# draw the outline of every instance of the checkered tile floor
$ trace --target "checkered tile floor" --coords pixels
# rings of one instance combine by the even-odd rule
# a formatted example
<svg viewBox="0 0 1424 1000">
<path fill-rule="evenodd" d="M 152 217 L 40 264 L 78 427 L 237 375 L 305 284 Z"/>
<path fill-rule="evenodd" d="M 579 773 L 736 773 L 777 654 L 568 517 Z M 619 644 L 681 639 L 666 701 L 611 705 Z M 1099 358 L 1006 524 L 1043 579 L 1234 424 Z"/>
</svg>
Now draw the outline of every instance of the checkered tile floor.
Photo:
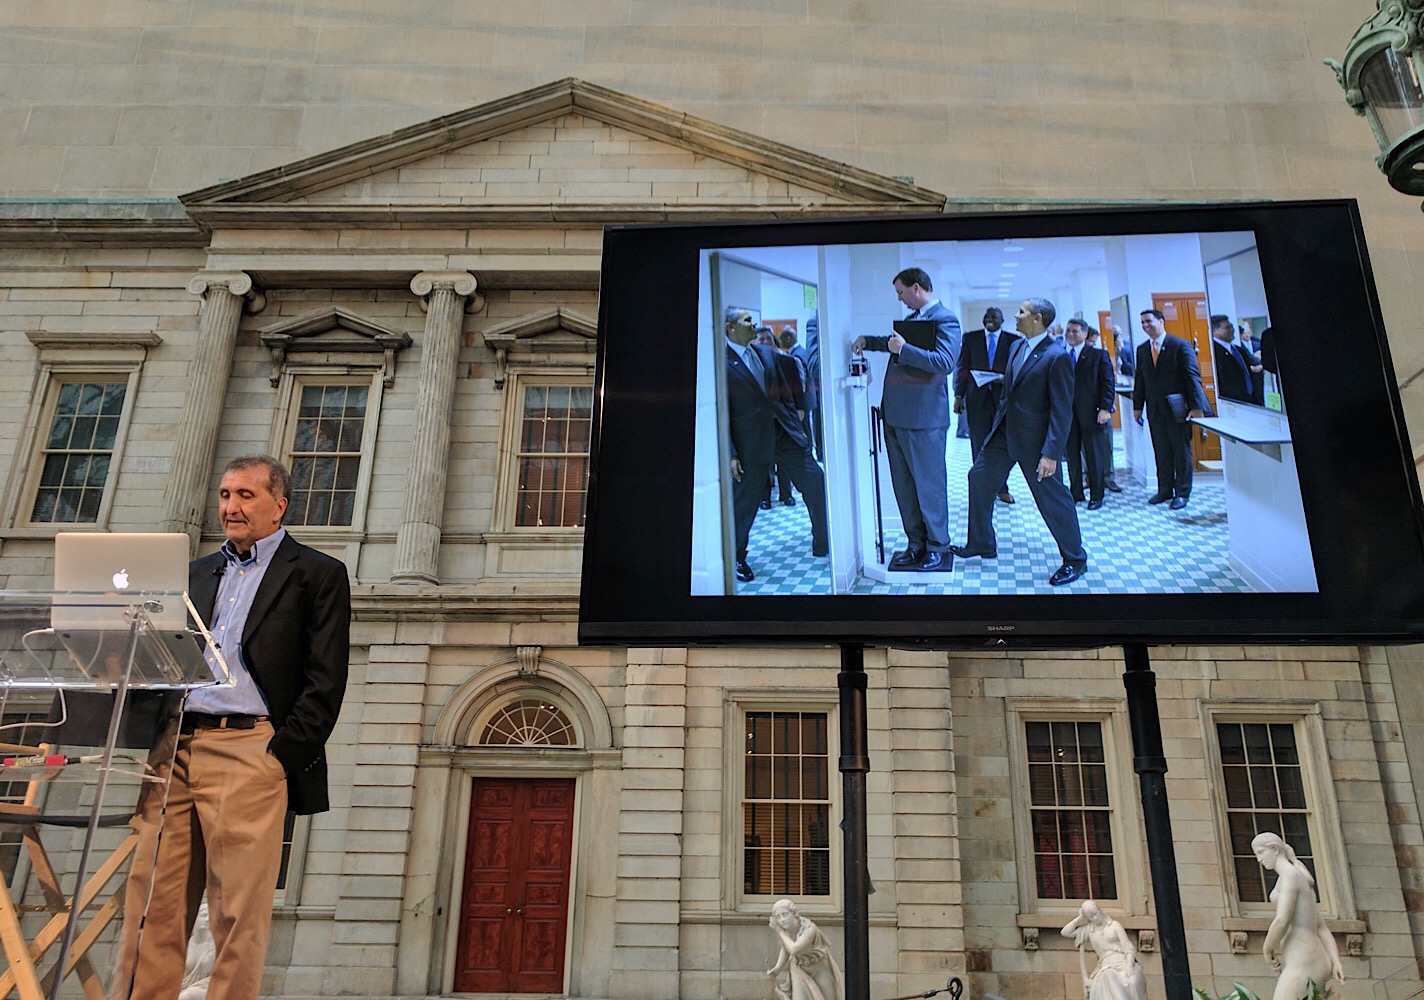
<svg viewBox="0 0 1424 1000">
<path fill-rule="evenodd" d="M 1009 488 L 1018 503 L 995 505 L 994 524 L 998 540 L 998 558 L 956 560 L 953 572 L 931 575 L 932 583 L 890 583 L 859 577 L 851 590 L 858 594 L 1112 594 L 1251 593 L 1251 588 L 1229 567 L 1224 484 L 1218 474 L 1197 472 L 1189 507 L 1173 512 L 1165 505 L 1147 505 L 1150 490 L 1130 483 L 1120 474 L 1121 493 L 1108 493 L 1103 508 L 1090 513 L 1082 503 L 1077 508 L 1089 565 L 1085 577 L 1067 587 L 1050 587 L 1047 581 L 1060 564 L 1057 548 L 1039 514 L 1018 468 L 1010 473 Z M 811 556 L 809 518 L 798 494 L 795 507 L 785 507 L 773 496 L 773 509 L 759 511 L 753 526 L 748 557 L 757 579 L 737 586 L 739 595 L 830 594 L 829 559 Z M 964 540 L 967 520 L 968 441 L 950 437 L 950 539 L 958 544 Z M 905 536 L 886 537 L 887 554 L 906 546 Z M 886 515 L 894 516 L 893 495 L 885 491 Z"/>
</svg>

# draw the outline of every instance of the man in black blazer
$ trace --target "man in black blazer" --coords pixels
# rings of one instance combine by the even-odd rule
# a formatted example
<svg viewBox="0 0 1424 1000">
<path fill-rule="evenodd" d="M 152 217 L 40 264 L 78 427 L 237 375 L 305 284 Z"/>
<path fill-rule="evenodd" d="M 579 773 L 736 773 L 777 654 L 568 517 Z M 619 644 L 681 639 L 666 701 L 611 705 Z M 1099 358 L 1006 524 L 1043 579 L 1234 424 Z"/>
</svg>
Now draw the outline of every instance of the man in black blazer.
<svg viewBox="0 0 1424 1000">
<path fill-rule="evenodd" d="M 996 487 L 1015 463 L 1021 469 L 1040 513 L 1058 545 L 1062 564 L 1048 580 L 1053 587 L 1069 584 L 1084 576 L 1087 562 L 1076 511 L 1059 466 L 1072 418 L 1074 373 L 1064 342 L 1049 336 L 1048 329 L 1057 311 L 1048 299 L 1025 299 L 1016 316 L 1017 330 L 1026 340 L 1014 345 L 1001 401 L 988 437 L 969 474 L 969 523 L 966 543 L 951 550 L 960 558 L 995 558 L 998 550 L 992 521 Z"/>
<path fill-rule="evenodd" d="M 1107 473 L 1110 463 L 1110 445 L 1107 431 L 1114 405 L 1114 381 L 1111 360 L 1106 352 L 1086 344 L 1090 333 L 1096 333 L 1085 321 L 1076 318 L 1066 321 L 1065 340 L 1075 374 L 1073 416 L 1067 441 L 1067 468 L 1070 490 L 1075 502 L 1083 502 L 1083 468 L 1086 463 L 1088 483 L 1088 510 L 1098 510 L 1103 506 Z"/>
<path fill-rule="evenodd" d="M 188 938 L 206 887 L 216 952 L 209 994 L 235 1000 L 256 1000 L 260 989 L 281 857 L 285 813 L 311 814 L 329 809 L 325 744 L 335 725 L 346 687 L 349 652 L 350 599 L 348 575 L 343 563 L 294 541 L 281 525 L 292 492 L 288 471 L 270 456 L 247 456 L 228 463 L 219 487 L 219 513 L 227 540 L 220 550 L 190 564 L 189 594 L 233 676 L 234 684 L 197 689 L 187 695 L 181 716 L 171 713 L 153 759 L 171 771 L 165 804 L 162 784 L 144 786 L 134 824 L 141 837 L 126 890 L 126 919 L 119 995 L 148 1000 L 171 1000 L 178 995 Z M 146 903 L 141 943 L 135 962 L 132 947 Z"/>
<path fill-rule="evenodd" d="M 1141 326 L 1148 339 L 1138 347 L 1133 396 L 1134 417 L 1140 421 L 1145 406 L 1155 458 L 1158 492 L 1147 501 L 1153 505 L 1169 501 L 1171 509 L 1179 510 L 1187 506 L 1193 482 L 1193 465 L 1190 447 L 1191 425 L 1187 419 L 1203 416 L 1208 407 L 1193 346 L 1185 340 L 1165 333 L 1164 313 L 1154 308 L 1141 312 Z"/>
<path fill-rule="evenodd" d="M 812 556 L 828 555 L 828 534 L 825 504 L 824 473 L 811 455 L 811 446 L 804 427 L 805 398 L 795 374 L 795 360 L 755 341 L 756 327 L 749 311 L 730 306 L 724 315 L 726 380 L 735 541 L 735 576 L 744 583 L 756 578 L 747 560 L 750 531 L 760 503 L 765 497 L 768 477 L 774 463 L 789 476 L 802 495 L 812 526 Z"/>
<path fill-rule="evenodd" d="M 953 408 L 955 413 L 964 412 L 967 416 L 972 459 L 977 458 L 987 437 L 1002 394 L 1003 384 L 1001 380 L 979 386 L 972 376 L 973 371 L 1004 373 L 1015 342 L 1021 339 L 1017 333 L 1003 330 L 1003 313 L 998 307 L 989 307 L 983 317 L 983 329 L 968 332 L 964 335 L 955 373 L 955 396 Z M 1008 504 L 1015 502 L 1005 482 L 998 492 L 999 501 Z"/>
<path fill-rule="evenodd" d="M 1219 314 L 1211 316 L 1211 330 L 1215 379 L 1215 390 L 1218 397 L 1262 405 L 1264 383 L 1262 366 L 1258 358 L 1241 345 L 1233 343 L 1235 336 L 1234 326 L 1228 316 Z"/>
<path fill-rule="evenodd" d="M 908 543 L 907 548 L 892 555 L 888 569 L 935 572 L 949 568 L 948 508 L 946 454 L 950 416 L 948 377 L 953 370 L 960 347 L 961 329 L 957 316 L 933 296 L 930 276 L 917 266 L 902 270 L 891 280 L 898 300 L 911 311 L 907 319 L 934 321 L 937 335 L 933 346 L 926 350 L 909 343 L 896 332 L 888 336 L 858 336 L 852 343 L 853 355 L 866 350 L 890 352 L 881 403 L 892 486 Z"/>
</svg>

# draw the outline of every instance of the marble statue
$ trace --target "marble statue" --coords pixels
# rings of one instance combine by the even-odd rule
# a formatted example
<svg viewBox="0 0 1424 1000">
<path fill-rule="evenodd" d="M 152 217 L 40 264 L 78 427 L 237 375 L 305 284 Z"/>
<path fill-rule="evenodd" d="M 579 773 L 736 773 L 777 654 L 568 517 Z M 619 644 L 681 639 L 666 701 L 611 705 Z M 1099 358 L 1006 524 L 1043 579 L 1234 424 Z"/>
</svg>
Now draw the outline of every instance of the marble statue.
<svg viewBox="0 0 1424 1000">
<path fill-rule="evenodd" d="M 1343 983 L 1345 979 L 1337 946 L 1329 930 L 1319 914 L 1314 891 L 1315 880 L 1290 846 L 1277 833 L 1265 832 L 1256 836 L 1251 844 L 1254 855 L 1263 867 L 1275 872 L 1279 878 L 1269 896 L 1277 910 L 1267 932 L 1263 948 L 1263 956 L 1279 976 L 1272 1000 L 1306 1000 L 1312 981 L 1323 995 L 1331 980 Z"/>
<path fill-rule="evenodd" d="M 216 950 L 209 922 L 208 905 L 205 899 L 201 904 L 187 948 L 184 973 L 178 1000 L 205 1000 L 216 955 Z"/>
<path fill-rule="evenodd" d="M 1146 1000 L 1146 985 L 1144 972 L 1134 947 L 1121 923 L 1110 917 L 1092 899 L 1081 903 L 1078 915 L 1062 929 L 1061 935 L 1074 940 L 1078 947 L 1085 1000 Z M 1090 947 L 1099 960 L 1091 973 L 1086 969 L 1085 954 Z"/>
<path fill-rule="evenodd" d="M 777 981 L 776 993 L 786 1000 L 844 1000 L 845 988 L 843 973 L 831 952 L 827 939 L 814 922 L 800 915 L 797 906 L 791 899 L 781 899 L 774 904 L 769 925 L 781 948 L 777 962 L 766 974 L 776 979 L 785 970 L 788 974 L 786 981 Z"/>
</svg>

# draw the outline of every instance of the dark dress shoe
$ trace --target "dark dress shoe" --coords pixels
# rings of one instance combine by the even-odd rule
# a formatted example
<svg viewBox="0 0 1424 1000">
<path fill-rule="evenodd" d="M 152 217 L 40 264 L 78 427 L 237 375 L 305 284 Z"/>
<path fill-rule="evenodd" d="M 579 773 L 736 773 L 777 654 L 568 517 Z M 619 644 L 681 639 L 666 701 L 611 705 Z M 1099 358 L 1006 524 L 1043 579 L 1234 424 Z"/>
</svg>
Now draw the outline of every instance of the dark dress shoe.
<svg viewBox="0 0 1424 1000">
<path fill-rule="evenodd" d="M 936 551 L 928 551 L 917 565 L 916 570 L 923 572 L 930 572 L 953 569 L 953 555 Z"/>
<path fill-rule="evenodd" d="M 1180 510 L 1184 508 L 1188 505 L 1188 498 L 1184 496 L 1178 496 L 1173 498 L 1170 504 L 1170 510 Z"/>
<path fill-rule="evenodd" d="M 1077 564 L 1065 562 L 1050 578 L 1049 582 L 1051 586 L 1060 586 L 1069 584 L 1081 578 L 1086 573 L 1086 564 Z"/>
<path fill-rule="evenodd" d="M 764 510 L 770 510 L 772 506 L 770 500 L 764 500 L 759 503 L 759 509 Z"/>
<path fill-rule="evenodd" d="M 813 546 L 812 551 L 812 556 L 818 558 L 828 556 L 829 552 L 828 547 L 822 547 L 818 548 Z"/>
<path fill-rule="evenodd" d="M 781 503 L 785 506 L 791 507 L 797 505 L 794 497 L 788 496 L 781 499 Z"/>
<path fill-rule="evenodd" d="M 1072 496 L 1074 503 L 1084 503 L 1085 497 L 1080 494 L 1076 494 Z"/>
<path fill-rule="evenodd" d="M 998 493 L 997 497 L 999 501 L 1007 505 L 1011 505 L 1016 502 L 1013 496 L 1006 490 L 1005 490 Z"/>
<path fill-rule="evenodd" d="M 744 582 L 752 582 L 755 578 L 754 573 L 745 560 L 737 560 L 735 566 L 735 573 L 738 580 Z"/>
<path fill-rule="evenodd" d="M 1160 492 L 1153 495 L 1147 502 L 1150 504 L 1160 504 L 1173 499 L 1172 494 L 1169 492 L 1164 493 Z"/>
<path fill-rule="evenodd" d="M 1090 511 L 1101 509 L 1104 503 L 1103 499 L 1093 499 L 1088 502 L 1086 509 Z"/>
<path fill-rule="evenodd" d="M 962 559 L 969 558 L 980 557 L 990 559 L 997 557 L 997 550 L 990 550 L 972 549 L 967 546 L 960 546 L 952 545 L 950 551 L 953 555 Z"/>
<path fill-rule="evenodd" d="M 1113 479 L 1110 478 L 1105 480 L 1105 488 L 1109 491 L 1117 493 L 1123 492 L 1121 486 Z"/>
<path fill-rule="evenodd" d="M 894 554 L 888 564 L 888 568 L 895 569 L 908 569 L 917 566 L 923 558 L 925 553 L 924 549 L 911 547 Z"/>
</svg>

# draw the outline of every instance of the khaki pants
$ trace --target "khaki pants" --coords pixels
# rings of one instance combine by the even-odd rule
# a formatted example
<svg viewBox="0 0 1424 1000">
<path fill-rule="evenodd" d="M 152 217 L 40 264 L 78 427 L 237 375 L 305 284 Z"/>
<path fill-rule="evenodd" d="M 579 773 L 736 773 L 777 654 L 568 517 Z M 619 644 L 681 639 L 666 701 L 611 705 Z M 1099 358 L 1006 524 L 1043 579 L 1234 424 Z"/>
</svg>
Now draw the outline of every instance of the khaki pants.
<svg viewBox="0 0 1424 1000">
<path fill-rule="evenodd" d="M 175 1000 L 180 989 L 188 941 L 205 888 L 216 957 L 207 995 L 210 1000 L 256 1000 L 259 994 L 271 923 L 273 899 L 280 866 L 287 793 L 284 768 L 266 749 L 274 731 L 270 722 L 259 722 L 252 730 L 206 729 L 179 735 L 174 724 L 154 754 L 154 760 L 168 760 L 166 751 L 177 739 L 165 809 L 161 782 L 145 786 L 133 824 L 141 835 L 126 888 L 121 966 L 114 996 L 142 1000 Z"/>
</svg>

